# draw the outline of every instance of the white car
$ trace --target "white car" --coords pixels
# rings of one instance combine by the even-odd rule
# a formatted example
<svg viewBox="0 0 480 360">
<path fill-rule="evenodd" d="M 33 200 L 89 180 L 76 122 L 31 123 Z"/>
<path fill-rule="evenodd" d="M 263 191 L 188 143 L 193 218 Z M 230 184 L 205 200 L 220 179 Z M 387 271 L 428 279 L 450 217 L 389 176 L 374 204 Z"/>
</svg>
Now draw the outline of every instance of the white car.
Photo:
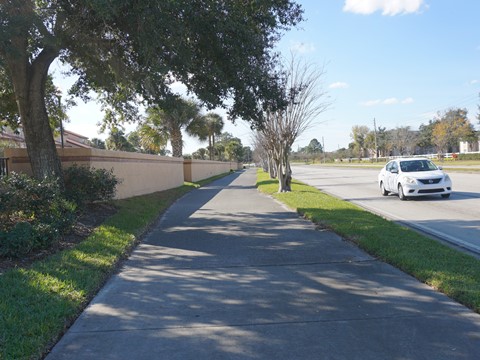
<svg viewBox="0 0 480 360">
<path fill-rule="evenodd" d="M 406 200 L 410 197 L 414 197 L 438 194 L 444 198 L 448 198 L 452 191 L 452 183 L 450 177 L 445 173 L 431 161 L 425 158 L 400 158 L 388 162 L 382 169 L 378 177 L 378 181 L 382 195 L 386 196 L 390 193 L 398 194 L 399 200 Z"/>
</svg>

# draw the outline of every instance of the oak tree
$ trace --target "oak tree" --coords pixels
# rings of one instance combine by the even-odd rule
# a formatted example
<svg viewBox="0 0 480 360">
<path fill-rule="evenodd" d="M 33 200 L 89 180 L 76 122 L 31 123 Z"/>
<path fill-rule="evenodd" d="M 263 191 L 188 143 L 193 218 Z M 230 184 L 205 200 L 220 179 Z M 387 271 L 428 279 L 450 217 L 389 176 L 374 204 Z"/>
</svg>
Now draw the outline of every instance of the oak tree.
<svg viewBox="0 0 480 360">
<path fill-rule="evenodd" d="M 232 100 L 228 105 L 230 116 L 243 118 L 259 124 L 262 120 L 263 109 L 257 107 L 259 98 L 265 106 L 278 107 L 286 104 L 278 85 L 279 74 L 275 71 L 277 59 L 273 49 L 281 34 L 302 20 L 302 8 L 292 0 L 225 1 L 207 0 L 121 0 L 1 0 L 0 5 L 0 68 L 5 70 L 12 84 L 34 175 L 38 178 L 53 175 L 61 177 L 61 167 L 56 151 L 45 105 L 45 86 L 50 66 L 56 59 L 70 66 L 70 73 L 79 77 L 71 91 L 86 98 L 91 90 L 101 93 L 103 98 L 114 103 L 117 110 L 139 99 L 158 106 L 171 95 L 170 84 L 180 81 L 210 107 L 225 106 L 227 98 Z"/>
</svg>

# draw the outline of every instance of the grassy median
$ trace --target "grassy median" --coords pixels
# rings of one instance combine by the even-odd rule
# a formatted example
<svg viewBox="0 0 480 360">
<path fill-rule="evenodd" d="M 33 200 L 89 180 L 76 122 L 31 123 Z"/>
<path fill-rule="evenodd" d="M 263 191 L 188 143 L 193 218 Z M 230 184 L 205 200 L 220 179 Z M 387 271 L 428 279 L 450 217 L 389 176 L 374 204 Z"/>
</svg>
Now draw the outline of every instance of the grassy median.
<svg viewBox="0 0 480 360">
<path fill-rule="evenodd" d="M 165 210 L 177 199 L 189 191 L 222 176 L 218 176 L 198 183 L 186 183 L 181 187 L 161 192 L 114 202 L 119 211 L 100 226 L 85 240 L 73 248 L 56 254 L 25 268 L 11 269 L 0 275 L 0 359 L 39 359 L 58 340 L 67 328 L 76 318 L 113 272 L 121 259 L 125 258 L 139 238 L 158 217 Z"/>
<path fill-rule="evenodd" d="M 313 187 L 294 181 L 292 185 L 292 192 L 286 193 L 278 193 L 278 184 L 276 180 L 271 180 L 267 174 L 259 170 L 257 184 L 260 191 L 271 195 L 302 215 L 323 227 L 330 229 L 343 237 L 352 241 L 372 255 L 410 274 L 425 283 L 444 293 L 453 299 L 480 313 L 480 260 L 451 248 L 409 229 L 371 213 L 351 203 L 323 193 Z"/>
</svg>

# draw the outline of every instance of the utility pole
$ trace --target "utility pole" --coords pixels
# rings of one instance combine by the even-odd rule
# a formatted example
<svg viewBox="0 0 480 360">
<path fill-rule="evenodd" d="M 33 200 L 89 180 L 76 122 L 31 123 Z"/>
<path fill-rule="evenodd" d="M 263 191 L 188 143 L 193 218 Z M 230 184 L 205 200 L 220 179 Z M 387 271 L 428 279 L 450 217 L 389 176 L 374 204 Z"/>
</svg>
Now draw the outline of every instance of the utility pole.
<svg viewBox="0 0 480 360">
<path fill-rule="evenodd" d="M 376 162 L 378 162 L 378 154 L 377 137 L 377 133 L 376 120 L 375 118 L 373 119 L 374 125 L 374 140 L 375 150 L 375 154 Z"/>
<path fill-rule="evenodd" d="M 326 163 L 326 159 L 325 148 L 324 142 L 324 138 L 322 135 L 322 144 L 323 156 L 324 164 Z"/>
</svg>

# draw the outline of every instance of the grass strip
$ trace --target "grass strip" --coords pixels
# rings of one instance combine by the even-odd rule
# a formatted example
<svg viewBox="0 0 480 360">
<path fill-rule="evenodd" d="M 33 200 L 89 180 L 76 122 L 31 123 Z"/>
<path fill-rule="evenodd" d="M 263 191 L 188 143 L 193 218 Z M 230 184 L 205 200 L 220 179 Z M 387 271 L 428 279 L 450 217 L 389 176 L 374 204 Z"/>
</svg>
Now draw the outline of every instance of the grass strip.
<svg viewBox="0 0 480 360">
<path fill-rule="evenodd" d="M 480 260 L 451 248 L 421 234 L 369 212 L 351 203 L 323 193 L 315 188 L 296 181 L 292 185 L 292 192 L 286 193 L 278 193 L 278 181 L 269 179 L 268 174 L 260 170 L 258 174 L 257 183 L 259 190 L 274 197 L 315 223 L 332 230 L 343 237 L 353 242 L 372 255 L 398 268 L 440 291 L 480 314 Z"/>
<path fill-rule="evenodd" d="M 119 211 L 103 223 L 89 237 L 73 248 L 56 254 L 35 263 L 29 268 L 11 269 L 0 276 L 0 359 L 37 359 L 42 357 L 56 342 L 89 302 L 113 272 L 121 259 L 128 255 L 140 236 L 174 201 L 193 189 L 201 186 L 228 174 L 223 174 L 195 183 L 185 183 L 182 187 L 114 202 Z"/>
</svg>

